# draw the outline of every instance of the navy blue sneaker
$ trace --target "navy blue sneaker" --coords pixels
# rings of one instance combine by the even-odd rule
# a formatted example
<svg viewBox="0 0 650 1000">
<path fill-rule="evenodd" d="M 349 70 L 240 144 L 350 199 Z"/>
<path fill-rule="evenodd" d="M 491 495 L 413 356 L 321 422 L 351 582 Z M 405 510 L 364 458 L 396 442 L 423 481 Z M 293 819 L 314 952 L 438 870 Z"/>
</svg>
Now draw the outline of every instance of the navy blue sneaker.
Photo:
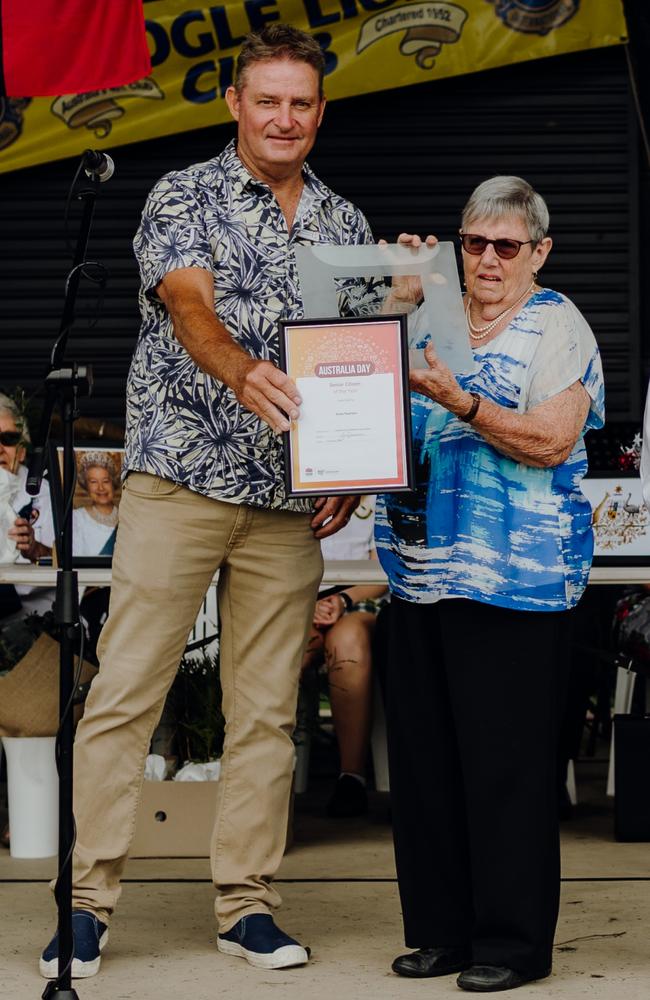
<svg viewBox="0 0 650 1000">
<path fill-rule="evenodd" d="M 108 939 L 108 927 L 91 912 L 82 910 L 75 910 L 72 914 L 72 925 L 74 945 L 74 953 L 71 974 L 73 979 L 86 978 L 96 975 L 99 970 L 101 960 L 100 953 Z M 47 979 L 55 979 L 58 975 L 58 931 L 41 956 L 39 963 L 40 974 Z"/>
<path fill-rule="evenodd" d="M 270 914 L 252 914 L 242 917 L 233 928 L 226 933 L 218 935 L 217 946 L 219 951 L 228 955 L 242 957 L 255 967 L 265 969 L 277 969 L 307 964 L 309 957 L 309 951 L 279 929 L 275 924 Z"/>
</svg>

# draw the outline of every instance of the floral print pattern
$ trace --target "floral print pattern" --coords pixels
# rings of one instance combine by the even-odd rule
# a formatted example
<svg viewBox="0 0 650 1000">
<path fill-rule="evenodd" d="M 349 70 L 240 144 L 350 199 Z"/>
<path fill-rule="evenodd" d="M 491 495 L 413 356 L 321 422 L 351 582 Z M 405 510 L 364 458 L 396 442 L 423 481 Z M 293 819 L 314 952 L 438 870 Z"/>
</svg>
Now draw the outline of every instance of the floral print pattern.
<svg viewBox="0 0 650 1000">
<path fill-rule="evenodd" d="M 154 290 L 167 273 L 178 268 L 199 267 L 213 272 L 215 312 L 238 343 L 254 357 L 279 364 L 278 319 L 302 317 L 302 304 L 293 249 L 297 244 L 372 244 L 372 233 L 362 213 L 319 181 L 306 164 L 303 170 L 304 188 L 291 233 L 270 187 L 254 178 L 242 164 L 232 141 L 218 157 L 164 176 L 150 192 L 133 245 L 141 274 L 140 305 L 142 324 L 128 379 L 125 472 L 140 471 L 158 475 L 213 498 L 271 508 L 304 511 L 312 510 L 312 501 L 286 497 L 282 441 L 256 415 L 242 407 L 228 387 L 200 369 L 175 337 L 172 320 Z M 379 310 L 379 293 L 372 283 L 353 278 L 339 284 L 340 315 L 365 314 Z"/>
</svg>

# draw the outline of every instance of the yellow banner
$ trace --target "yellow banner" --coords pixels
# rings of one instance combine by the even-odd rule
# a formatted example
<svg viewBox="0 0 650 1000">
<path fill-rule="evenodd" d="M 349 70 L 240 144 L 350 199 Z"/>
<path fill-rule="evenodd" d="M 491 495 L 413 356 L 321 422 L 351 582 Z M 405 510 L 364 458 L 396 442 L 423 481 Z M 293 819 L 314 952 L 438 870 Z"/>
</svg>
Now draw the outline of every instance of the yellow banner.
<svg viewBox="0 0 650 1000">
<path fill-rule="evenodd" d="M 249 0 L 206 5 L 185 0 L 147 0 L 144 8 L 153 67 L 152 76 L 131 85 L 83 94 L 48 98 L 0 99 L 0 173 L 81 153 L 88 146 L 102 150 L 163 135 L 205 127 L 230 120 L 223 94 L 233 79 L 236 56 L 246 33 L 278 19 L 305 29 L 318 39 L 326 55 L 326 94 L 329 100 L 388 89 L 578 50 L 625 43 L 626 27 L 621 0 L 408 0 Z"/>
</svg>

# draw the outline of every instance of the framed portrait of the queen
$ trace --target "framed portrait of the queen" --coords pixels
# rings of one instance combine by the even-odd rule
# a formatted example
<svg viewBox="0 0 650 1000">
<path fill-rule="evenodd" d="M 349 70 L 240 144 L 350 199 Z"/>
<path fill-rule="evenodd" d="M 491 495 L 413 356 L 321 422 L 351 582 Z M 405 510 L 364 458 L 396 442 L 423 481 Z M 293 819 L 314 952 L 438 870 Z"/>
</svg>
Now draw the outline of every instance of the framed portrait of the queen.
<svg viewBox="0 0 650 1000">
<path fill-rule="evenodd" d="M 76 447 L 75 451 L 76 481 L 72 502 L 73 512 L 73 557 L 110 563 L 115 542 L 119 516 L 119 504 L 121 496 L 121 477 L 123 450 L 118 448 L 95 447 L 89 448 Z M 50 482 L 55 530 L 58 537 L 63 515 L 64 505 L 62 494 L 63 468 L 63 450 L 58 448 L 56 462 L 52 462 Z"/>
</svg>

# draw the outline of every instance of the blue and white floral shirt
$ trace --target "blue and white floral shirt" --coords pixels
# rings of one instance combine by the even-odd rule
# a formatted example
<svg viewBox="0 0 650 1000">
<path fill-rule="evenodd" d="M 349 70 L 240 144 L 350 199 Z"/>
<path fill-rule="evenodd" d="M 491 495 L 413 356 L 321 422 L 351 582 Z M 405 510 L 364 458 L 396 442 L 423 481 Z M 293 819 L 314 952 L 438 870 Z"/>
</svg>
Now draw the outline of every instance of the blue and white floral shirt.
<svg viewBox="0 0 650 1000">
<path fill-rule="evenodd" d="M 141 273 L 140 308 L 143 322 L 128 378 L 125 472 L 143 471 L 172 480 L 211 498 L 269 508 L 311 511 L 312 501 L 286 498 L 282 441 L 254 413 L 242 408 L 229 388 L 200 369 L 175 337 L 172 320 L 154 290 L 169 271 L 192 266 L 213 272 L 215 312 L 238 343 L 254 357 L 279 363 L 278 319 L 302 317 L 302 304 L 293 249 L 297 244 L 360 244 L 373 242 L 371 231 L 362 213 L 319 181 L 306 164 L 303 170 L 304 188 L 291 233 L 270 187 L 252 177 L 240 161 L 234 141 L 216 158 L 164 176 L 150 192 L 133 245 Z M 370 311 L 375 304 L 367 283 L 352 279 L 340 285 L 341 314 Z"/>
<path fill-rule="evenodd" d="M 582 435 L 567 460 L 554 468 L 534 468 L 509 458 L 487 443 L 478 432 L 426 397 L 412 393 L 412 419 L 417 491 L 380 497 L 376 515 L 376 539 L 379 558 L 389 578 L 392 594 L 415 603 L 431 603 L 443 598 L 459 597 L 515 609 L 555 611 L 575 606 L 586 585 L 593 552 L 592 510 L 579 486 L 588 466 Z M 604 385 L 599 352 L 591 329 L 571 301 L 548 288 L 534 294 L 502 333 L 486 345 L 473 348 L 478 371 L 463 384 L 504 407 L 523 413 L 580 380 L 592 400 L 584 431 L 604 425 Z"/>
</svg>

